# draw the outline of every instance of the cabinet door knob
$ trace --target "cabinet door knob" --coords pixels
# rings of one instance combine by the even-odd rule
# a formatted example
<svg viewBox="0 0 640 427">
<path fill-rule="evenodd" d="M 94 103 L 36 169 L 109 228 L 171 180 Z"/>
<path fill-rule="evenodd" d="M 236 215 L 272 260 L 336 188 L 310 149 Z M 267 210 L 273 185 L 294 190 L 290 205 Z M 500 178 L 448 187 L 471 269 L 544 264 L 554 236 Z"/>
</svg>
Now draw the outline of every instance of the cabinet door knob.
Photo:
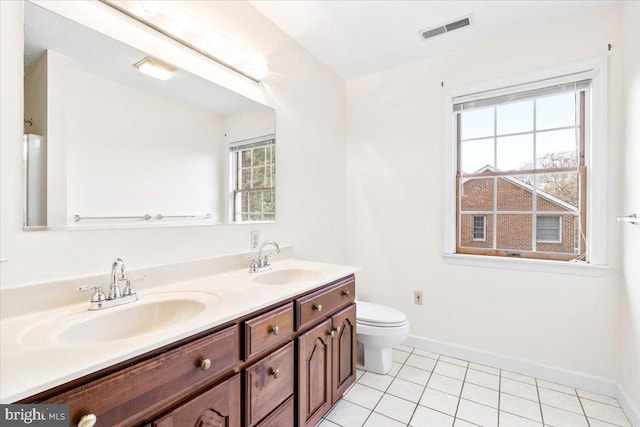
<svg viewBox="0 0 640 427">
<path fill-rule="evenodd" d="M 277 326 L 273 326 L 271 329 L 271 333 L 275 336 L 277 336 L 279 333 L 279 327 Z"/>
<path fill-rule="evenodd" d="M 87 414 L 83 416 L 82 416 L 79 421 L 78 423 L 78 427 L 92 427 L 96 424 L 97 418 L 95 414 Z"/>
<path fill-rule="evenodd" d="M 332 338 L 333 338 L 337 335 L 335 334 L 339 334 L 341 329 L 340 327 L 338 327 L 331 329 L 328 333 L 328 335 Z"/>
<path fill-rule="evenodd" d="M 201 370 L 206 371 L 211 367 L 211 363 L 210 359 L 200 359 L 200 361 L 199 366 Z"/>
<path fill-rule="evenodd" d="M 277 379 L 280 373 L 279 369 L 275 369 L 271 368 L 271 372 L 270 375 L 273 376 L 274 379 Z"/>
<path fill-rule="evenodd" d="M 343 295 L 341 296 L 348 296 L 346 297 L 350 296 L 350 290 L 343 290 L 341 294 Z"/>
<path fill-rule="evenodd" d="M 314 304 L 312 308 L 314 310 L 319 312 L 322 311 L 322 305 L 320 304 Z"/>
</svg>

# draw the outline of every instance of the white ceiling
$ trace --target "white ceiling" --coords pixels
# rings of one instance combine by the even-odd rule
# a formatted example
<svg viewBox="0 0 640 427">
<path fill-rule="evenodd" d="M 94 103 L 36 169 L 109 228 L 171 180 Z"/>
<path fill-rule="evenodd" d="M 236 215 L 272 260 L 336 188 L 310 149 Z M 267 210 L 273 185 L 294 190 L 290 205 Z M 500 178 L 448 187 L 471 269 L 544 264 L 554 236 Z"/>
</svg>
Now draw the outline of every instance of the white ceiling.
<svg viewBox="0 0 640 427">
<path fill-rule="evenodd" d="M 611 4 L 617 0 L 519 0 L 469 1 L 345 0 L 248 0 L 251 4 L 337 74 L 348 80 L 460 48 L 489 39 L 539 25 L 567 16 L 581 13 Z M 419 31 L 448 23 L 470 15 L 472 22 L 470 26 L 426 40 L 419 37 Z"/>
</svg>

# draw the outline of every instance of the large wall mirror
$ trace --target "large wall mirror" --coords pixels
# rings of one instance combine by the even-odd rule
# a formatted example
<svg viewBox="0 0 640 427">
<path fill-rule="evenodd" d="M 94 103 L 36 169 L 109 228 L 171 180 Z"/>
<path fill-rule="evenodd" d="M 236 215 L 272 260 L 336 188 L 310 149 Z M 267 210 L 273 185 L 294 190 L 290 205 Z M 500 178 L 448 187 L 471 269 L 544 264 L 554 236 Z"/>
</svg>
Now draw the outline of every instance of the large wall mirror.
<svg viewBox="0 0 640 427">
<path fill-rule="evenodd" d="M 164 64 L 175 69 L 170 79 L 163 81 L 141 73 L 134 65 L 149 55 L 32 3 L 25 1 L 24 102 L 25 229 L 44 230 L 60 228 L 109 228 L 217 224 L 221 223 L 275 220 L 275 111 L 270 108 L 181 69 L 179 64 Z"/>
</svg>

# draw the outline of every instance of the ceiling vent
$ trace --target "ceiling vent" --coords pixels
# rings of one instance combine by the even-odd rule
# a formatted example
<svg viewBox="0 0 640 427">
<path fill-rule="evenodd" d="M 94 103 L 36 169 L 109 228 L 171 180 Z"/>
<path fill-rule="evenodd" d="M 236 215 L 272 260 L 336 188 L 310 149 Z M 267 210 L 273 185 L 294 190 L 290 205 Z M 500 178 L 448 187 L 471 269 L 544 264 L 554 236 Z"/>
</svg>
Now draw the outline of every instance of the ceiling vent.
<svg viewBox="0 0 640 427">
<path fill-rule="evenodd" d="M 427 39 L 451 31 L 470 25 L 470 17 L 466 17 L 456 21 L 430 29 L 420 31 L 421 38 Z"/>
</svg>

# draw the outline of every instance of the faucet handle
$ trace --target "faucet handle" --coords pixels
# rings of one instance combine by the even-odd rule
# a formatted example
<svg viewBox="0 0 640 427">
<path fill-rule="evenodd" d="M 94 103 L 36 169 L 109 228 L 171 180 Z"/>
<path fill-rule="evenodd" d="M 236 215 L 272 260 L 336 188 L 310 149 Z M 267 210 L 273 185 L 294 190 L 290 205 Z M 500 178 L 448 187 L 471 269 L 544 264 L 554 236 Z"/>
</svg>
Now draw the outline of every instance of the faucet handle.
<svg viewBox="0 0 640 427">
<path fill-rule="evenodd" d="M 125 286 L 122 295 L 125 296 L 135 295 L 136 294 L 136 290 L 131 283 L 135 281 L 146 280 L 146 275 L 145 275 L 131 279 L 127 278 L 125 278 Z"/>
<path fill-rule="evenodd" d="M 91 302 L 101 302 L 106 300 L 106 296 L 102 290 L 102 283 L 96 283 L 98 284 L 92 286 L 90 285 L 81 286 L 77 288 L 76 289 L 77 292 L 84 292 L 89 290 L 94 289 L 95 291 L 92 297 Z"/>
</svg>

